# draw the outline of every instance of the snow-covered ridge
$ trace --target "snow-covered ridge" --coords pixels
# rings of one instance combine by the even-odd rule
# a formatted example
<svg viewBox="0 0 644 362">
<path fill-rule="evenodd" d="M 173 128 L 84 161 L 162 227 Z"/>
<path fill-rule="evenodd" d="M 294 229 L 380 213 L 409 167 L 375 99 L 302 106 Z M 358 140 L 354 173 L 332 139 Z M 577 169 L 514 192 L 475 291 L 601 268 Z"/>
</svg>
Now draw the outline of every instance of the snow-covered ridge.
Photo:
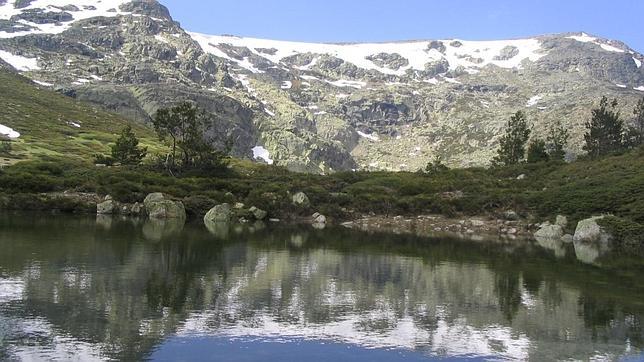
<svg viewBox="0 0 644 362">
<path fill-rule="evenodd" d="M 237 47 L 247 47 L 256 55 L 267 59 L 278 65 L 284 58 L 295 55 L 308 53 L 333 56 L 367 70 L 373 69 L 385 74 L 402 75 L 408 70 L 425 70 L 425 64 L 444 59 L 448 61 L 450 71 L 461 67 L 472 70 L 491 64 L 504 68 L 519 68 L 524 60 L 536 61 L 546 55 L 538 39 L 528 39 L 487 41 L 439 40 L 445 50 L 431 47 L 432 41 L 420 41 L 385 43 L 340 44 L 306 43 L 226 36 L 209 35 L 197 33 L 189 33 L 202 47 L 206 52 L 236 62 L 240 66 L 248 69 L 247 58 L 242 61 L 230 57 L 218 46 L 229 45 Z M 408 60 L 409 64 L 396 70 L 380 66 L 367 58 L 381 53 L 388 54 L 397 54 Z"/>
<path fill-rule="evenodd" d="M 585 33 L 581 33 L 581 35 L 575 35 L 567 37 L 580 42 L 587 43 L 593 43 L 599 45 L 603 50 L 611 52 L 623 53 L 626 51 L 624 50 L 605 43 L 599 41 L 599 39 L 591 36 Z"/>
<path fill-rule="evenodd" d="M 57 34 L 66 30 L 73 22 L 94 17 L 110 17 L 131 14 L 120 10 L 121 5 L 132 2 L 129 0 L 34 0 L 28 6 L 19 9 L 15 8 L 13 0 L 8 0 L 4 5 L 0 5 L 0 19 L 7 20 L 26 11 L 39 9 L 46 12 L 66 12 L 72 15 L 73 20 L 63 22 L 46 24 L 38 24 L 23 20 L 18 20 L 19 23 L 35 29 L 27 31 L 11 32 L 0 32 L 0 38 L 10 38 L 33 34 Z M 77 10 L 71 8 L 64 10 L 62 8 L 67 6 L 74 6 Z"/>
</svg>

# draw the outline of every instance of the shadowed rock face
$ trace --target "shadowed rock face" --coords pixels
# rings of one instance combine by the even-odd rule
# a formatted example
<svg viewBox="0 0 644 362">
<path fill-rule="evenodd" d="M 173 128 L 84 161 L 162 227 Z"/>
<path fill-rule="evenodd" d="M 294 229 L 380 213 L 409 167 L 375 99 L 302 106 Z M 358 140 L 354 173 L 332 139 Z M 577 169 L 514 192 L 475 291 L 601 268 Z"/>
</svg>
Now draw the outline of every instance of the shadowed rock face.
<svg viewBox="0 0 644 362">
<path fill-rule="evenodd" d="M 213 115 L 213 128 L 204 136 L 220 147 L 226 137 L 234 137 L 234 156 L 252 158 L 251 148 L 262 145 L 276 163 L 296 171 L 315 172 L 355 169 L 417 170 L 439 155 L 450 166 L 486 165 L 493 156 L 508 116 L 521 109 L 525 110 L 537 133 L 545 130 L 550 123 L 561 119 L 572 134 L 569 156 L 581 153 L 584 127 L 591 106 L 603 95 L 620 98 L 624 114 L 629 114 L 638 97 L 644 96 L 643 56 L 622 43 L 578 33 L 563 34 L 519 40 L 480 42 L 442 40 L 381 44 L 302 44 L 187 33 L 172 19 L 169 10 L 155 1 L 124 1 L 115 9 L 105 9 L 86 0 L 77 0 L 56 10 L 38 7 L 38 1 L 0 2 L 0 50 L 16 56 L 37 59 L 39 68 L 24 75 L 48 83 L 80 98 L 147 123 L 157 110 L 191 98 Z M 21 19 L 30 20 L 30 26 L 17 21 Z"/>
</svg>

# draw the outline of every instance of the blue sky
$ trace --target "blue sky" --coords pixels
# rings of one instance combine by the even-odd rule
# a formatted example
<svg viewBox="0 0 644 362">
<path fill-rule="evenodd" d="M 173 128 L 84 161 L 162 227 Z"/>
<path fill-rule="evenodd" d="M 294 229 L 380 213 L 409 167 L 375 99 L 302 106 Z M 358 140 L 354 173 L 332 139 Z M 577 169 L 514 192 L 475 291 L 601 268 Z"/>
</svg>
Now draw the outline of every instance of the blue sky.
<svg viewBox="0 0 644 362">
<path fill-rule="evenodd" d="M 318 42 L 353 42 L 453 38 L 471 40 L 506 39 L 534 35 L 573 31 L 582 31 L 612 39 L 622 40 L 639 52 L 644 52 L 644 0 L 413 0 L 228 0 L 224 1 L 184 0 L 160 0 L 163 4 L 170 8 L 172 14 L 187 30 L 211 34 L 229 34 L 283 40 Z"/>
</svg>

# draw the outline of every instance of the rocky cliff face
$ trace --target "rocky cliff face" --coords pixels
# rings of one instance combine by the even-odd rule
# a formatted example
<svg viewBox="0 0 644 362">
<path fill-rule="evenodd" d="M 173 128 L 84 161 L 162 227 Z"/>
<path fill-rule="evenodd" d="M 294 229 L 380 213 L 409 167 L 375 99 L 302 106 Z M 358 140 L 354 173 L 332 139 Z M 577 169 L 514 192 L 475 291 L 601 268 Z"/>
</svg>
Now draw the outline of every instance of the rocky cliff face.
<svg viewBox="0 0 644 362">
<path fill-rule="evenodd" d="M 517 40 L 480 42 L 459 40 L 444 40 L 373 44 L 310 44 L 188 33 L 172 19 L 168 10 L 155 1 L 91 0 L 0 1 L 0 58 L 36 82 L 146 123 L 156 110 L 190 98 L 213 115 L 213 127 L 206 136 L 217 145 L 232 137 L 235 156 L 252 158 L 258 156 L 297 171 L 318 172 L 353 169 L 416 170 L 438 155 L 453 166 L 484 165 L 490 161 L 507 118 L 517 110 L 526 109 L 537 132 L 560 119 L 573 131 L 570 155 L 580 153 L 583 136 L 583 125 L 590 107 L 602 94 L 621 98 L 627 116 L 638 97 L 644 96 L 644 57 L 624 44 L 576 32 Z"/>
</svg>

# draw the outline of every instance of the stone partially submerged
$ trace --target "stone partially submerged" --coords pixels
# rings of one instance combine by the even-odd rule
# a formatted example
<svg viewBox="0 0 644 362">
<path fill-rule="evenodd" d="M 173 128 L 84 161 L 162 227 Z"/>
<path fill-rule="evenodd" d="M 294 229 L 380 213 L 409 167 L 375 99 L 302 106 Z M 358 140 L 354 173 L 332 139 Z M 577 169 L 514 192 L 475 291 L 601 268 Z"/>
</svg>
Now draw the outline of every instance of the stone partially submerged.
<svg viewBox="0 0 644 362">
<path fill-rule="evenodd" d="M 537 240 L 562 240 L 564 235 L 564 231 L 561 225 L 547 223 L 542 224 L 540 228 L 534 235 Z"/>
<path fill-rule="evenodd" d="M 573 239 L 574 243 L 575 252 L 578 260 L 588 264 L 594 264 L 602 256 L 610 252 L 612 247 L 613 236 L 597 222 L 605 217 L 601 216 L 583 220 L 578 223 Z"/>
<path fill-rule="evenodd" d="M 144 201 L 144 205 L 147 213 L 150 219 L 179 219 L 186 220 L 186 213 L 185 208 L 182 202 L 169 199 L 162 193 L 152 193 L 147 196 Z"/>
<path fill-rule="evenodd" d="M 578 223 L 573 239 L 575 243 L 580 242 L 596 242 L 604 245 L 608 245 L 612 241 L 613 237 L 611 234 L 598 224 L 598 221 L 603 219 L 604 215 L 583 220 Z"/>
<path fill-rule="evenodd" d="M 216 206 L 209 210 L 207 214 L 204 217 L 204 223 L 229 223 L 233 220 L 234 214 L 233 209 L 229 203 L 225 203 Z"/>
</svg>

